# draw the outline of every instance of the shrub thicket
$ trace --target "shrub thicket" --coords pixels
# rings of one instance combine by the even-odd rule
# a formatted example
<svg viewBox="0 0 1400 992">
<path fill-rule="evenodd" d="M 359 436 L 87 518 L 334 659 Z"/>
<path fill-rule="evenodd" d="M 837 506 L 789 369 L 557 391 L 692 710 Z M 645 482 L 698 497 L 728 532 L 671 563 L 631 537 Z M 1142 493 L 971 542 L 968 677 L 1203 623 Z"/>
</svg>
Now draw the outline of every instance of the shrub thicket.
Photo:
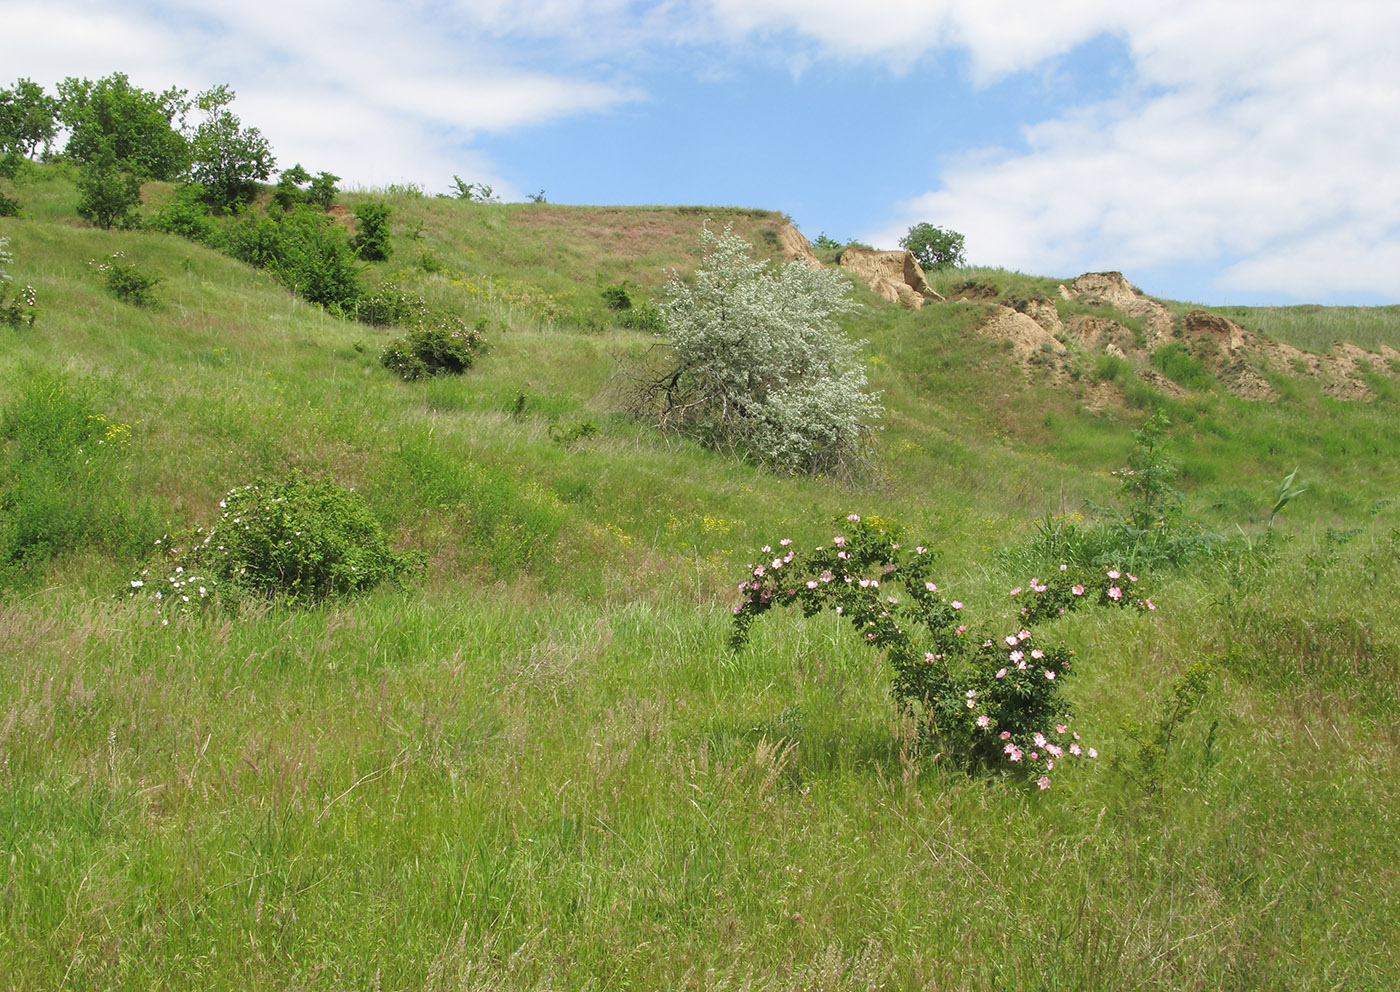
<svg viewBox="0 0 1400 992">
<path fill-rule="evenodd" d="M 388 223 L 392 210 L 389 204 L 382 200 L 367 200 L 356 205 L 354 209 L 358 230 L 350 244 L 359 258 L 368 261 L 385 261 L 392 255 L 392 245 Z"/>
<path fill-rule="evenodd" d="M 728 229 L 720 236 L 704 228 L 699 242 L 703 258 L 690 283 L 673 276 L 669 287 L 672 299 L 661 312 L 669 352 L 662 367 L 638 377 L 637 409 L 656 416 L 662 429 L 683 431 L 714 447 L 741 451 L 778 470 L 797 474 L 851 471 L 863 453 L 873 420 L 881 410 L 877 397 L 869 391 L 858 347 L 837 329 L 834 317 L 855 308 L 842 275 L 794 261 L 773 273 L 766 263 L 750 261 L 752 246 Z"/>
<path fill-rule="evenodd" d="M 357 273 L 354 253 L 345 230 L 326 214 L 308 205 L 301 205 L 290 211 L 269 217 L 244 212 L 225 230 L 225 250 L 234 257 L 253 265 L 268 268 L 287 286 L 308 300 L 336 313 L 352 314 L 362 292 Z"/>
<path fill-rule="evenodd" d="M 260 480 L 231 490 L 221 502 L 222 513 L 200 552 L 209 569 L 223 584 L 263 595 L 306 601 L 366 590 L 386 580 L 399 578 L 423 562 L 420 553 L 396 552 L 362 496 L 331 481 L 295 478 L 278 484 Z"/>
<path fill-rule="evenodd" d="M 442 375 L 461 374 L 472 367 L 476 354 L 485 346 L 484 319 L 478 321 L 477 326 L 469 327 L 458 317 L 439 317 L 410 330 L 406 335 L 387 346 L 381 356 L 382 364 L 406 381 Z"/>
</svg>

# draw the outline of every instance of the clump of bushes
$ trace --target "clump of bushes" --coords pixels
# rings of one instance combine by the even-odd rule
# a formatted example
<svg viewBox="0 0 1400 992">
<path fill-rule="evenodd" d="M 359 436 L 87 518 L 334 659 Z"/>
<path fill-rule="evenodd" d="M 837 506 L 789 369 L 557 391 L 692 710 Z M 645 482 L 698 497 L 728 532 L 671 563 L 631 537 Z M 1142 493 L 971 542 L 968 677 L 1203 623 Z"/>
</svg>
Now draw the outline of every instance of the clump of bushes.
<svg viewBox="0 0 1400 992">
<path fill-rule="evenodd" d="M 169 199 L 143 224 L 147 229 L 176 235 L 215 248 L 223 248 L 221 235 L 218 226 L 210 215 L 205 201 L 206 197 L 203 186 L 196 183 L 187 183 L 176 188 Z"/>
<path fill-rule="evenodd" d="M 387 346 L 381 355 L 381 363 L 407 382 L 435 376 L 461 374 L 471 368 L 478 352 L 485 347 L 485 318 L 479 318 L 475 326 L 469 327 L 459 317 L 440 317 L 435 321 L 418 326 Z"/>
<path fill-rule="evenodd" d="M 329 216 L 313 206 L 303 204 L 276 216 L 260 217 L 245 212 L 226 229 L 223 247 L 227 254 L 249 264 L 269 269 L 285 285 L 309 301 L 337 314 L 352 314 L 363 292 L 358 279 L 356 257 L 346 231 Z"/>
<path fill-rule="evenodd" d="M 631 309 L 633 304 L 629 293 L 624 286 L 613 285 L 600 290 L 600 294 L 607 308 L 614 311 L 626 311 Z"/>
<path fill-rule="evenodd" d="M 358 230 L 352 241 L 352 247 L 360 259 L 367 261 L 385 261 L 392 255 L 392 245 L 388 222 L 392 209 L 386 201 L 374 199 L 361 202 L 354 207 Z"/>
<path fill-rule="evenodd" d="M 100 271 L 105 273 L 105 283 L 108 290 L 119 300 L 133 306 L 147 308 L 156 307 L 158 300 L 155 289 L 163 277 L 151 274 L 133 263 L 126 261 L 122 252 L 116 252 L 107 261 L 99 263 L 91 262 Z"/>
<path fill-rule="evenodd" d="M 221 517 L 201 547 L 208 570 L 224 583 L 258 594 L 310 601 L 367 590 L 386 580 L 399 578 L 423 563 L 421 552 L 396 552 L 362 496 L 331 481 L 294 478 L 278 484 L 260 480 L 231 490 L 221 502 Z"/>
</svg>

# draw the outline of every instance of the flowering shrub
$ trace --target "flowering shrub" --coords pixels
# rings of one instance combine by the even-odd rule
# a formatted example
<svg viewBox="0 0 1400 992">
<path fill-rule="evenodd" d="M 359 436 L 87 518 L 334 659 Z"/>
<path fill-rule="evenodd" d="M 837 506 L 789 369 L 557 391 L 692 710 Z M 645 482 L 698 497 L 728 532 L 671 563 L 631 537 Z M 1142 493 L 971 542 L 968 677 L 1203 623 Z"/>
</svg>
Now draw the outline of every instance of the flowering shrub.
<svg viewBox="0 0 1400 992">
<path fill-rule="evenodd" d="M 209 533 L 197 529 L 191 548 L 182 552 L 163 539 L 155 543 L 164 553 L 164 563 L 146 568 L 129 580 L 126 595 L 154 598 L 162 612 L 191 613 L 209 603 L 220 586 L 303 603 L 368 589 L 387 579 L 398 578 L 424 563 L 420 552 L 394 552 L 380 524 L 361 496 L 328 480 L 312 481 L 294 478 L 279 485 L 260 481 L 231 490 L 220 503 L 222 513 Z"/>
<path fill-rule="evenodd" d="M 311 600 L 368 589 L 387 579 L 397 578 L 421 564 L 420 554 L 395 552 L 362 496 L 327 480 L 310 481 L 294 478 L 278 485 L 260 481 L 231 490 L 220 504 L 223 513 L 203 545 L 211 571 L 219 578 L 256 592 L 299 600 Z"/>
<path fill-rule="evenodd" d="M 156 548 L 163 553 L 164 563 L 145 566 L 128 581 L 125 595 L 130 599 L 144 599 L 155 603 L 162 626 L 169 623 L 170 615 L 191 616 L 198 614 L 216 601 L 219 581 L 211 574 L 206 574 L 196 565 L 191 571 L 183 562 L 194 560 L 179 549 L 168 534 L 155 542 Z M 197 528 L 194 537 L 195 542 L 205 539 L 203 528 Z"/>
<path fill-rule="evenodd" d="M 477 326 L 469 327 L 459 317 L 438 318 L 437 323 L 416 327 L 403 337 L 389 344 L 380 356 L 382 364 L 408 382 L 432 376 L 463 373 L 472 366 L 477 352 L 485 346 L 484 318 L 478 321 Z"/>
<path fill-rule="evenodd" d="M 124 253 L 119 251 L 104 261 L 89 260 L 89 265 L 104 273 L 107 288 L 117 299 L 137 307 L 154 307 L 158 301 L 154 289 L 163 278 L 147 273 L 134 264 L 124 260 Z"/>
<path fill-rule="evenodd" d="M 1070 728 L 1071 713 L 1060 689 L 1072 666 L 1072 653 L 1064 646 L 1039 643 L 1030 628 L 1087 604 L 1154 611 L 1155 605 L 1137 591 L 1137 578 L 1116 569 L 1089 572 L 1065 566 L 1043 581 L 1038 576 L 1010 593 L 1019 610 L 1012 629 L 993 633 L 972 626 L 963 614 L 964 604 L 943 595 L 933 577 L 933 557 L 923 545 L 908 546 L 895 526 L 853 514 L 845 519 L 846 532 L 810 552 L 798 552 L 788 540 L 763 549 L 764 556 L 738 588 L 743 598 L 735 607 L 732 643 L 736 649 L 744 643 L 751 623 L 774 606 L 799 606 L 808 617 L 828 608 L 847 619 L 870 647 L 884 651 L 893 668 L 892 693 L 900 707 L 918 716 L 926 737 L 972 767 L 1007 764 L 1029 771 L 1042 789 L 1050 787 L 1049 773 L 1064 759 L 1097 756 Z"/>
<path fill-rule="evenodd" d="M 0 322 L 6 323 L 15 329 L 25 324 L 33 326 L 36 316 L 37 295 L 32 285 L 27 285 L 14 291 L 12 297 L 9 285 L 11 278 L 6 267 L 13 262 L 13 256 L 8 249 L 9 241 L 8 237 L 0 237 Z"/>
</svg>

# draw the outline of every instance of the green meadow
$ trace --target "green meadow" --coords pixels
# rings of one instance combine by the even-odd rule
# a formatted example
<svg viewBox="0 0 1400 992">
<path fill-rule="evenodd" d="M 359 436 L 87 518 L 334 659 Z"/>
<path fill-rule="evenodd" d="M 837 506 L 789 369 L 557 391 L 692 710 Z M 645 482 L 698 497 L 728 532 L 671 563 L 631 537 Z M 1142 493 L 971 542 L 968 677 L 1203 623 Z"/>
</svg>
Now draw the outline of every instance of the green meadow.
<svg viewBox="0 0 1400 992">
<path fill-rule="evenodd" d="M 692 268 L 699 227 L 731 224 L 764 255 L 776 256 L 782 216 L 752 209 L 481 204 L 391 191 L 392 257 L 359 267 L 364 286 L 389 285 L 480 325 L 489 344 L 466 374 L 405 383 L 380 366 L 380 351 L 402 331 L 330 316 L 263 271 L 169 233 L 97 230 L 78 221 L 72 173 L 44 166 L 18 187 L 22 216 L 0 220 L 14 284 L 36 287 L 38 319 L 0 338 L 0 890 L 0 986 L 7 989 L 1388 990 L 1400 975 L 1400 414 L 1393 371 L 1377 364 L 1366 401 L 1338 402 L 1307 379 L 1273 378 L 1277 400 L 1249 403 L 1211 385 L 1174 399 L 1086 354 L 1068 381 L 1025 374 L 1007 348 L 976 333 L 986 307 L 942 302 L 906 312 L 857 287 L 862 309 L 843 319 L 885 404 L 869 465 L 852 479 L 783 477 L 627 416 L 628 371 L 658 345 L 654 334 L 621 326 L 600 291 L 623 285 L 636 302 L 664 302 L 668 273 Z M 913 739 L 890 697 L 890 667 L 835 616 L 767 615 L 740 651 L 728 646 L 737 589 L 765 544 L 829 542 L 848 512 L 894 520 L 938 555 L 939 588 L 993 625 L 1016 623 L 1010 589 L 1055 570 L 1064 539 L 1107 525 L 1136 430 L 1157 410 L 1170 418 L 1185 533 L 1201 550 L 1140 569 L 1156 612 L 1076 612 L 1044 628 L 1076 652 L 1075 726 L 1100 757 L 1065 768 L 1047 791 L 1008 770 L 969 771 Z M 202 611 L 175 612 L 130 592 L 139 573 L 159 574 L 215 523 L 231 488 L 296 475 L 354 487 L 399 549 L 421 552 L 424 564 L 401 582 L 311 603 L 220 594 Z M 1396 308 L 1225 308 L 1217 312 L 1266 335 L 1319 352 L 1338 340 L 1400 348 Z M 115 255 L 157 279 L 151 308 L 115 299 L 98 267 Z M 1052 292 L 1060 280 L 978 269 L 1001 292 Z M 1293 470 L 1301 493 L 1271 520 L 1278 483 Z M 147 215 L 171 194 L 148 184 Z M 1207 673 L 1184 704 L 1187 671 Z M 338 218 L 365 196 L 340 195 Z"/>
</svg>

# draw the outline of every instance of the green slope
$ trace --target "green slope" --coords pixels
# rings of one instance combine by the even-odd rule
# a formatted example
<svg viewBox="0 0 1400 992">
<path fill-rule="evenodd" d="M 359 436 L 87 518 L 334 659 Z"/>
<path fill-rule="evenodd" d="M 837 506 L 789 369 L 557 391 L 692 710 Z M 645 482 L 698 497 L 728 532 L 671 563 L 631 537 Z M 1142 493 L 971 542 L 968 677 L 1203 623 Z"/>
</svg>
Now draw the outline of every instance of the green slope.
<svg viewBox="0 0 1400 992">
<path fill-rule="evenodd" d="M 486 322 L 491 348 L 465 377 L 403 384 L 376 361 L 392 331 L 339 320 L 301 302 L 267 275 L 168 234 L 92 231 L 73 218 L 71 183 L 48 172 L 23 192 L 27 218 L 0 220 L 16 281 L 36 286 L 41 311 L 34 328 L 0 328 L 0 409 L 13 408 L 38 375 L 63 370 L 131 440 L 101 465 L 139 528 L 174 534 L 213 522 L 221 494 L 258 476 L 329 475 L 362 491 L 399 544 L 428 552 L 428 569 L 409 585 L 309 608 L 245 601 L 163 627 L 147 605 L 121 597 L 137 557 L 101 535 L 9 588 L 0 612 L 0 972 L 9 988 L 1042 988 L 1387 988 L 1400 969 L 1397 753 L 1400 629 L 1387 594 L 1400 577 L 1400 431 L 1384 375 L 1369 402 L 1341 403 L 1298 379 L 1273 403 L 1249 403 L 1213 389 L 1174 400 L 1131 382 L 1099 405 L 1090 386 L 1027 377 L 1003 347 L 976 335 L 980 306 L 944 303 L 902 312 L 865 291 L 846 332 L 863 339 L 887 407 L 871 473 L 855 482 L 777 477 L 625 418 L 619 370 L 655 343 L 614 323 L 598 291 L 622 282 L 644 300 L 685 267 L 700 223 L 730 223 L 770 254 L 781 217 L 756 211 L 477 204 L 392 197 L 395 256 L 363 273 Z M 1100 762 L 1066 773 L 1049 792 L 909 753 L 889 700 L 886 667 L 831 617 L 767 619 L 742 653 L 726 648 L 733 590 L 760 545 L 829 540 L 834 518 L 853 510 L 898 519 L 942 553 L 940 586 L 976 613 L 1015 620 L 1005 590 L 1026 580 L 1026 541 L 1045 514 L 1093 516 L 1085 502 L 1112 503 L 1133 431 L 1154 406 L 1173 417 L 1188 515 L 1255 546 L 1142 576 L 1162 608 L 1152 616 L 1073 615 L 1052 628 L 1081 658 L 1069 691 Z M 1155 729 L 1175 682 L 1196 661 L 1212 662 L 1211 692 L 1176 729 L 1158 774 L 1132 736 Z M 118 253 L 163 278 L 152 311 L 115 302 L 90 262 Z M 1263 545 L 1273 487 L 1296 465 L 1306 487 Z M 1362 316 L 1375 344 L 1398 341 L 1385 311 Z M 1059 281 L 987 272 L 984 276 L 1040 290 Z M 1311 343 L 1328 332 L 1295 323 L 1278 336 Z M 587 421 L 599 431 L 565 445 L 555 439 Z"/>
</svg>

